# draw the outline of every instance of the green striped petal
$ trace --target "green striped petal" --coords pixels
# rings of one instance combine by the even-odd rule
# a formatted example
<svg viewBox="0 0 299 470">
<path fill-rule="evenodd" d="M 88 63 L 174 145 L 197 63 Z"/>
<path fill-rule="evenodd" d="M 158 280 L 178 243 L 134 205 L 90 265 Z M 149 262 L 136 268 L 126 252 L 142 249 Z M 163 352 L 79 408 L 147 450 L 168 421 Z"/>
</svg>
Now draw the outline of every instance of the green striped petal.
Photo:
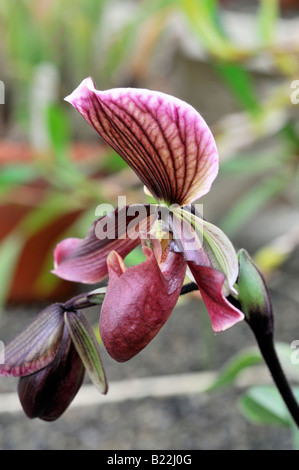
<svg viewBox="0 0 299 470">
<path fill-rule="evenodd" d="M 78 311 L 75 313 L 70 311 L 64 313 L 65 322 L 73 342 L 78 353 L 93 383 L 101 393 L 106 394 L 108 390 L 108 387 L 105 372 L 102 363 L 99 344 L 93 332 L 92 328 L 82 312 Z"/>
</svg>

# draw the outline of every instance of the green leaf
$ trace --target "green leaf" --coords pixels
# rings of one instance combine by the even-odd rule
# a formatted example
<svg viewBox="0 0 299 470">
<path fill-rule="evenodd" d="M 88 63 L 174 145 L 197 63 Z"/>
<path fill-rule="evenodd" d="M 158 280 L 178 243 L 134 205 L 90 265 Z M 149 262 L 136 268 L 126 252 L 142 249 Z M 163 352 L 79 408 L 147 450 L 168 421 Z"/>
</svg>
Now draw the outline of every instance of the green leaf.
<svg viewBox="0 0 299 470">
<path fill-rule="evenodd" d="M 47 106 L 46 111 L 46 121 L 47 129 L 50 140 L 51 145 L 55 155 L 59 163 L 65 163 L 69 161 L 69 154 L 68 150 L 70 142 L 70 129 L 67 115 L 64 111 L 61 106 L 57 104 L 52 103 Z"/>
<path fill-rule="evenodd" d="M 86 234 L 86 227 L 89 227 L 95 220 L 95 208 L 93 207 L 89 209 L 86 209 L 78 216 L 73 224 L 68 228 L 67 229 L 63 235 L 63 238 L 66 238 L 70 236 L 75 236 L 79 238 L 84 238 Z"/>
<path fill-rule="evenodd" d="M 230 385 L 236 380 L 240 373 L 249 367 L 256 365 L 263 364 L 263 360 L 257 348 L 253 347 L 254 348 L 247 348 L 239 352 L 235 355 L 224 365 L 214 383 L 209 387 L 209 391 L 213 390 Z"/>
<path fill-rule="evenodd" d="M 180 5 L 195 33 L 197 33 L 200 39 L 208 51 L 217 57 L 224 60 L 233 60 L 240 56 L 240 52 L 230 41 L 221 27 L 220 17 L 218 13 L 216 2 L 211 0 L 183 0 Z"/>
<path fill-rule="evenodd" d="M 278 22 L 280 9 L 279 6 L 279 0 L 260 0 L 260 5 L 258 15 L 258 28 L 260 36 L 263 41 L 265 45 L 271 45 L 276 37 L 276 27 Z"/>
<path fill-rule="evenodd" d="M 281 130 L 279 134 L 281 136 L 285 139 L 288 145 L 291 149 L 292 153 L 294 152 L 298 152 L 299 148 L 299 132 L 297 128 L 296 127 L 296 121 L 288 121 L 285 125 Z"/>
<path fill-rule="evenodd" d="M 85 16 L 88 21 L 96 24 L 98 23 L 98 19 L 102 13 L 103 10 L 108 0 L 89 0 L 88 2 L 82 1 L 80 3 L 80 7 L 81 13 Z"/>
<path fill-rule="evenodd" d="M 244 394 L 239 403 L 241 409 L 246 418 L 253 423 L 260 424 L 279 425 L 289 427 L 291 426 L 292 420 L 286 407 L 277 389 L 273 386 L 269 385 L 270 386 L 258 386 L 252 387 L 249 391 Z M 299 389 L 295 389 L 296 396 L 299 397 Z"/>
<path fill-rule="evenodd" d="M 145 0 L 133 11 L 130 19 L 113 38 L 113 39 L 106 49 L 106 57 L 104 50 L 102 55 L 104 76 L 109 79 L 113 75 L 120 65 L 130 61 L 136 44 L 136 38 L 139 32 L 147 21 L 152 18 L 156 14 L 158 14 L 168 7 L 173 8 L 177 2 L 177 0 Z"/>
<path fill-rule="evenodd" d="M 262 404 L 257 400 L 253 398 L 249 395 L 246 395 L 240 400 L 239 405 L 245 417 L 250 421 L 256 424 L 277 425 L 288 426 L 288 422 L 280 416 L 279 410 L 272 410 L 270 405 L 270 411 L 266 406 L 265 408 L 265 403 Z M 266 396 L 268 397 L 264 397 L 264 401 L 268 400 L 273 402 L 272 405 L 274 406 L 273 397 Z"/>
<path fill-rule="evenodd" d="M 39 175 L 37 169 L 29 164 L 28 165 L 18 164 L 16 165 L 9 165 L 1 167 L 0 180 L 0 191 L 4 185 L 5 189 L 6 187 L 11 185 L 15 185 L 26 184 L 31 182 L 36 179 Z"/>
<path fill-rule="evenodd" d="M 258 97 L 256 93 L 250 73 L 246 70 L 244 66 L 236 63 L 226 63 L 222 62 L 214 65 L 215 69 L 222 79 L 228 86 L 243 108 L 244 108 L 249 112 L 255 117 L 257 117 L 262 113 L 262 108 L 259 102 Z"/>
<path fill-rule="evenodd" d="M 92 381 L 98 390 L 103 394 L 107 393 L 108 387 L 104 369 L 102 364 L 99 345 L 96 339 L 91 326 L 86 319 L 82 312 L 78 311 L 75 313 L 70 311 L 65 313 L 65 322 L 73 342 L 80 357 Z"/>
<path fill-rule="evenodd" d="M 286 375 L 290 380 L 294 381 L 299 382 L 299 365 L 297 361 L 292 361 L 292 357 L 296 350 L 292 348 L 290 344 L 286 343 L 278 342 L 274 345 L 283 369 Z M 297 360 L 297 355 L 296 358 Z"/>
<path fill-rule="evenodd" d="M 296 194 L 297 206 L 299 206 L 299 165 L 297 165 L 295 177 L 295 186 Z"/>
<path fill-rule="evenodd" d="M 292 431 L 292 435 L 293 443 L 294 450 L 299 450 L 299 430 L 296 424 L 294 423 L 291 427 Z"/>
<path fill-rule="evenodd" d="M 125 260 L 125 263 L 128 267 L 131 266 L 137 265 L 143 262 L 146 258 L 140 246 L 138 246 L 126 256 Z"/>
<path fill-rule="evenodd" d="M 110 174 L 112 174 L 120 171 L 128 167 L 127 163 L 114 151 L 108 149 L 103 162 L 99 167 L 102 171 L 106 171 Z"/>
<path fill-rule="evenodd" d="M 226 234 L 231 237 L 258 211 L 261 210 L 264 205 L 275 196 L 282 192 L 285 188 L 289 186 L 290 182 L 289 176 L 282 174 L 269 177 L 252 187 L 242 196 L 238 200 L 232 208 L 225 216 L 221 222 L 221 227 Z"/>
<path fill-rule="evenodd" d="M 75 201 L 69 198 L 66 198 L 65 194 L 55 193 L 56 192 L 50 193 L 47 196 L 45 200 L 42 201 L 40 206 L 35 208 L 20 222 L 19 227 L 20 231 L 24 233 L 28 237 L 33 235 L 59 217 L 63 216 L 63 215 L 79 209 Z"/>
<path fill-rule="evenodd" d="M 7 28 L 6 40 L 10 51 L 15 60 L 18 60 L 31 65 L 36 63 L 44 58 L 43 51 L 44 41 L 38 30 L 38 26 L 34 23 L 34 19 L 31 15 L 30 8 L 26 4 L 26 2 L 18 2 L 18 8 L 16 8 L 15 2 L 9 2 L 10 5 L 4 11 L 6 18 L 6 23 L 10 25 L 10 28 Z"/>
<path fill-rule="evenodd" d="M 0 246 L 0 280 L 1 278 L 0 287 L 0 307 L 4 305 L 7 299 L 11 287 L 11 283 L 17 266 L 18 260 L 24 245 L 25 241 L 21 236 L 15 233 L 12 233 L 2 240 Z"/>
<path fill-rule="evenodd" d="M 276 150 L 265 151 L 261 154 L 238 154 L 222 162 L 221 161 L 220 174 L 224 175 L 241 174 L 245 173 L 248 176 L 279 169 L 281 166 L 286 164 L 293 159 L 293 154 L 285 145 L 275 149 Z"/>
<path fill-rule="evenodd" d="M 64 232 L 60 233 L 56 241 L 54 240 L 47 253 L 45 253 L 43 265 L 41 265 L 40 272 L 38 279 L 36 280 L 35 287 L 38 292 L 42 293 L 45 297 L 50 295 L 61 281 L 62 280 L 50 272 L 53 266 L 53 246 L 64 238 L 73 237 L 83 238 L 86 234 L 86 228 L 92 224 L 95 218 L 94 209 L 86 210 L 81 214 L 78 214 L 78 216 L 70 226 L 66 228 Z M 37 209 L 31 216 L 29 215 L 26 221 L 26 232 L 33 229 L 37 231 L 55 219 L 61 217 L 64 213 L 67 214 L 71 208 L 69 207 L 65 207 L 61 199 L 61 195 L 57 195 L 58 197 L 49 198 L 44 208 L 42 209 Z"/>
<path fill-rule="evenodd" d="M 219 3 L 218 0 L 204 0 L 204 1 L 200 3 L 204 3 L 206 8 L 209 13 L 210 16 L 215 20 L 217 19 L 219 15 L 218 4 Z"/>
<path fill-rule="evenodd" d="M 0 276 L 1 280 L 0 287 L 0 307 L 4 304 L 7 298 L 20 255 L 27 240 L 59 217 L 70 212 L 71 208 L 68 201 L 63 194 L 56 194 L 54 193 L 49 195 L 47 199 L 43 202 L 41 206 L 33 209 L 18 223 L 13 232 L 0 242 Z M 45 272 L 45 266 L 41 266 L 41 275 L 36 286 L 39 288 L 44 284 L 47 293 L 52 291 L 60 280 L 48 272 L 50 266 L 49 261 L 50 257 L 52 258 L 52 251 L 53 247 L 51 247 L 46 263 L 47 272 Z"/>
<path fill-rule="evenodd" d="M 216 379 L 209 389 L 209 390 L 213 390 L 233 384 L 240 374 L 241 372 L 250 367 L 265 364 L 258 347 L 249 347 L 249 348 L 245 348 L 234 355 L 228 361 L 221 369 Z M 291 355 L 294 351 L 294 349 L 290 348 L 290 344 L 278 342 L 275 344 L 275 348 L 284 371 L 290 379 L 299 381 L 299 364 L 293 364 L 291 360 Z"/>
<path fill-rule="evenodd" d="M 73 201 L 64 196 L 66 195 L 52 192 L 48 195 L 46 199 L 42 202 L 41 206 L 33 209 L 23 218 L 13 232 L 22 235 L 24 242 L 42 230 L 49 226 L 58 219 L 79 209 L 76 206 L 72 207 Z M 57 243 L 65 236 L 61 232 L 56 241 L 52 239 L 52 244 L 49 248 L 49 250 L 41 261 L 39 275 L 34 287 L 39 292 L 45 296 L 50 295 L 61 281 L 60 279 L 53 275 L 50 271 L 53 264 L 53 250 L 55 243 Z M 71 233 L 73 236 L 79 234 L 76 230 L 76 223 L 78 222 L 79 216 L 74 222 L 65 232 L 68 236 L 73 226 L 75 231 Z"/>
</svg>

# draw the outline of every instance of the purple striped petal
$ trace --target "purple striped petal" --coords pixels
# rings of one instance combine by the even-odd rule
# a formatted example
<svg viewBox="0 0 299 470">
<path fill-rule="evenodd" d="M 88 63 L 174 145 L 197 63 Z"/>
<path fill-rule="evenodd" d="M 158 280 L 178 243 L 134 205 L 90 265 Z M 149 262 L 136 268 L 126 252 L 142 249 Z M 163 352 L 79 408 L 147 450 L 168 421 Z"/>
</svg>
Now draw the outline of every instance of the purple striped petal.
<svg viewBox="0 0 299 470">
<path fill-rule="evenodd" d="M 190 212 L 189 208 L 180 208 L 173 211 L 172 228 L 174 235 L 175 247 L 177 251 L 184 253 L 186 261 L 191 261 L 198 265 L 209 266 L 221 272 L 225 275 L 224 288 L 224 292 L 227 296 L 231 293 L 236 293 L 234 286 L 236 282 L 238 274 L 238 260 L 236 252 L 231 242 L 225 234 L 216 226 L 203 219 L 200 215 Z"/>
<path fill-rule="evenodd" d="M 50 365 L 35 373 L 20 379 L 18 390 L 19 398 L 25 413 L 28 417 L 32 419 L 37 417 L 45 421 L 53 421 L 59 418 L 64 412 L 73 400 L 81 386 L 84 378 L 85 370 L 82 362 L 71 339 L 66 327 L 65 326 L 60 348 L 54 360 Z"/>
<path fill-rule="evenodd" d="M 25 376 L 36 372 L 50 364 L 55 358 L 60 345 L 63 333 L 64 323 L 64 316 L 63 318 L 64 309 L 61 304 L 53 304 L 40 313 L 30 325 L 6 346 L 5 351 L 5 364 L 0 365 L 0 376 Z"/>
<path fill-rule="evenodd" d="M 187 204 L 199 198 L 208 192 L 218 172 L 218 153 L 212 133 L 201 115 L 190 105 L 172 96 L 159 92 L 141 89 L 123 88 L 100 91 L 96 90 L 92 78 L 86 78 L 71 95 L 66 98 L 83 116 L 112 148 L 120 155 L 137 174 L 153 196 L 158 200 L 181 205 Z"/>
<path fill-rule="evenodd" d="M 135 207 L 139 215 L 127 215 L 127 207 L 115 211 L 99 219 L 90 227 L 86 236 L 84 239 L 70 238 L 64 240 L 57 245 L 54 251 L 54 269 L 52 272 L 59 277 L 70 281 L 91 284 L 99 282 L 106 278 L 108 274 L 108 270 L 106 261 L 110 251 L 116 250 L 123 258 L 134 249 L 140 242 L 138 231 L 147 230 L 150 223 L 150 219 L 146 220 L 149 213 L 149 206 L 136 205 L 130 207 L 130 210 Z"/>
</svg>

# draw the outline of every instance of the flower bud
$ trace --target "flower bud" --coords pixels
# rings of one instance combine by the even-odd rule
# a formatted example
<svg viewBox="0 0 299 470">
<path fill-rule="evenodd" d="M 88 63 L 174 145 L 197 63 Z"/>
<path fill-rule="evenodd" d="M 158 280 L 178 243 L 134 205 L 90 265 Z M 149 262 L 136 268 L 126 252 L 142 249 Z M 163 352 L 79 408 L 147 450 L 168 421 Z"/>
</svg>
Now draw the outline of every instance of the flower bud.
<svg viewBox="0 0 299 470">
<path fill-rule="evenodd" d="M 256 265 L 245 250 L 241 249 L 238 255 L 239 259 L 239 270 L 238 287 L 239 293 L 238 300 L 241 305 L 243 313 L 244 313 L 247 321 L 255 333 L 269 334 L 273 334 L 274 324 L 273 313 L 271 300 L 265 280 L 263 276 Z"/>
<path fill-rule="evenodd" d="M 39 371 L 27 376 L 21 377 L 18 389 L 19 398 L 22 406 L 27 416 L 32 419 L 37 417 L 45 421 L 54 421 L 60 417 L 72 401 L 82 384 L 85 370 L 81 360 L 70 338 L 67 328 L 65 328 L 60 348 L 56 357 L 52 363 Z"/>
</svg>

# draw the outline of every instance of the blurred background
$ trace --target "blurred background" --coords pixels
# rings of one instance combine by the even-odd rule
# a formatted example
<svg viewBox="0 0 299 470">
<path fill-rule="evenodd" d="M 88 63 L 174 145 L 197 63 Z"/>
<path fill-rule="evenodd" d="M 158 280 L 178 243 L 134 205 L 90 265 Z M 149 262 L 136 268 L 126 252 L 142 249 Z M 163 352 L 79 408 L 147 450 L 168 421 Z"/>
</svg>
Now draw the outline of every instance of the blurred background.
<svg viewBox="0 0 299 470">
<path fill-rule="evenodd" d="M 116 205 L 118 195 L 126 194 L 129 203 L 147 201 L 143 190 L 134 174 L 63 99 L 86 77 L 92 75 L 99 89 L 130 86 L 154 89 L 172 94 L 190 103 L 202 114 L 214 133 L 220 153 L 220 172 L 211 192 L 200 201 L 204 204 L 204 217 L 224 230 L 238 249 L 245 248 L 253 256 L 269 282 L 278 311 L 277 332 L 280 340 L 288 343 L 299 338 L 298 321 L 299 249 L 299 1 L 295 0 L 13 0 L 0 3 L 0 79 L 4 84 L 5 104 L 0 104 L 0 269 L 1 340 L 6 341 L 49 301 L 65 300 L 81 288 L 58 279 L 50 273 L 53 265 L 52 253 L 56 243 L 67 236 L 84 237 L 88 227 L 95 218 L 95 209 L 102 201 Z M 0 438 L 0 445 L 4 448 L 149 448 L 192 448 L 293 447 L 287 421 L 264 409 L 263 390 L 253 396 L 249 388 L 239 411 L 236 405 L 235 389 L 225 400 L 232 404 L 228 416 L 207 395 L 162 401 L 138 402 L 138 417 L 133 403 L 128 415 L 115 405 L 113 410 L 99 411 L 100 424 L 90 424 L 95 412 L 79 409 L 76 416 L 69 412 L 61 425 L 50 425 L 59 438 L 50 440 L 42 423 L 30 423 L 21 415 L 0 415 L 6 422 Z M 255 343 L 243 325 L 215 338 L 211 332 L 205 310 L 195 294 L 179 304 L 169 325 L 140 356 L 121 368 L 106 357 L 108 378 L 118 379 L 210 370 L 216 371 L 242 348 Z M 235 359 L 235 373 L 229 377 L 231 382 L 244 366 L 259 361 L 256 354 L 253 361 L 251 352 Z M 16 382 L 0 380 L 0 393 L 15 390 Z M 267 429 L 268 423 L 285 426 L 285 439 L 281 441 L 281 428 Z M 137 263 L 141 254 L 137 251 L 128 259 L 128 263 Z M 213 432 L 222 426 L 226 429 L 229 421 L 230 432 Z M 252 432 L 254 422 L 260 421 L 259 431 Z M 154 408 L 155 413 L 156 425 L 150 419 Z M 215 400 L 220 405 L 224 391 Z M 163 429 L 164 441 L 156 429 Z M 15 429 L 22 429 L 21 438 Z"/>
</svg>

